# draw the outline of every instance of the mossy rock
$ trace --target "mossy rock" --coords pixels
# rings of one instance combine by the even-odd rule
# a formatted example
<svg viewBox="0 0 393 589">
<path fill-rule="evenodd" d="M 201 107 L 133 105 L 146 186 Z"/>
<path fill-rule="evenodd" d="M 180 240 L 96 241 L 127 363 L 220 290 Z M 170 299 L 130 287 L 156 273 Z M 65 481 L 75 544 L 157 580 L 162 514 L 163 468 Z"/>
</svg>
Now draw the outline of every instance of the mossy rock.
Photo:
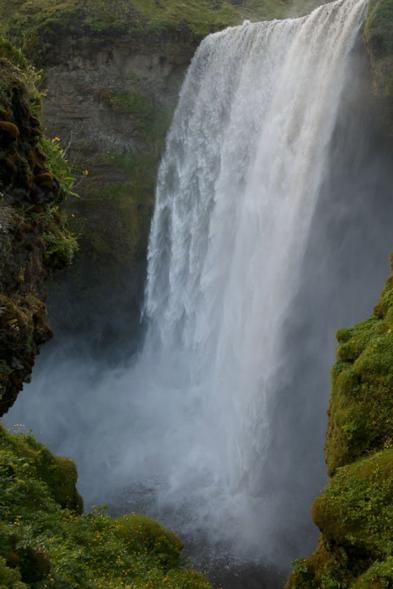
<svg viewBox="0 0 393 589">
<path fill-rule="evenodd" d="M 339 330 L 338 335 L 339 346 L 337 353 L 337 361 L 333 371 L 333 384 L 329 415 L 329 422 L 326 446 L 326 459 L 329 471 L 332 475 L 338 467 L 352 462 L 358 458 L 381 449 L 393 447 L 393 279 L 389 278 L 379 303 L 376 307 L 372 318 L 347 330 Z"/>
<path fill-rule="evenodd" d="M 24 384 L 30 378 L 35 358 L 41 345 L 52 336 L 47 320 L 43 289 L 48 273 L 69 264 L 77 248 L 76 240 L 67 227 L 65 216 L 60 207 L 66 196 L 71 193 L 72 181 L 64 155 L 59 146 L 45 139 L 42 129 L 41 116 L 41 97 L 36 87 L 39 77 L 20 52 L 7 41 L 0 38 L 0 273 L 0 415 L 4 414 L 13 404 Z"/>
<path fill-rule="evenodd" d="M 167 530 L 154 520 L 145 516 L 135 514 L 133 515 L 127 515 L 118 519 L 116 523 L 118 536 L 123 540 L 129 550 L 136 553 L 144 552 L 157 554 L 160 564 L 166 569 L 170 569 L 179 565 L 180 556 L 183 546 L 181 542 L 175 534 Z"/>
<path fill-rule="evenodd" d="M 392 571 L 393 539 L 393 450 L 385 450 L 369 457 L 338 469 L 327 488 L 315 501 L 312 511 L 314 521 L 321 531 L 322 536 L 318 548 L 312 556 L 302 561 L 297 562 L 287 585 L 288 589 L 338 589 L 372 587 L 391 587 L 387 582 Z"/>
<path fill-rule="evenodd" d="M 384 561 L 376 561 L 364 574 L 360 576 L 352 586 L 352 589 L 390 589 L 393 585 L 393 557 L 389 557 Z"/>
<path fill-rule="evenodd" d="M 24 296 L 16 295 L 9 297 L 0 293 L 0 415 L 4 413 L 13 403 L 22 387 L 24 381 L 29 378 L 33 367 L 35 356 L 38 352 L 40 346 L 50 338 L 51 332 L 47 323 L 46 311 L 44 303 L 34 295 L 30 293 Z"/>
<path fill-rule="evenodd" d="M 107 515 L 103 509 L 95 509 L 89 514 L 81 514 L 81 500 L 76 488 L 76 468 L 70 460 L 56 457 L 29 435 L 13 435 L 0 426 L 0 588 L 15 589 L 153 589 L 210 589 L 210 584 L 203 576 L 182 566 L 180 559 L 182 544 L 175 534 L 167 530 L 150 518 L 135 514 L 114 519 Z"/>
<path fill-rule="evenodd" d="M 49 493 L 60 507 L 70 509 L 78 513 L 83 511 L 83 502 L 76 488 L 77 478 L 77 473 L 75 465 L 72 461 L 66 458 L 54 456 L 47 448 L 39 443 L 32 436 L 13 436 L 0 426 L 0 464 L 2 468 L 10 468 L 14 477 L 20 473 L 21 477 L 27 468 L 33 477 L 45 484 Z M 7 460 L 14 455 L 18 457 L 14 463 Z"/>
<path fill-rule="evenodd" d="M 368 559 L 375 560 L 382 559 L 393 554 L 393 450 L 388 449 L 344 467 L 338 469 L 324 493 L 316 499 L 312 511 L 314 521 L 321 531 L 325 539 L 355 552 L 366 555 Z"/>
<path fill-rule="evenodd" d="M 308 559 L 299 560 L 294 563 L 293 571 L 286 586 L 286 589 L 341 589 L 349 587 L 353 579 L 349 566 L 349 559 L 345 549 L 332 547 L 322 536 L 314 553 Z"/>
<path fill-rule="evenodd" d="M 331 477 L 327 488 L 315 501 L 312 511 L 314 521 L 321 531 L 321 539 L 315 552 L 308 558 L 297 562 L 288 583 L 288 589 L 379 589 L 392 588 L 393 525 L 393 278 L 391 274 L 371 318 L 349 329 L 340 330 L 337 335 L 338 340 L 337 361 L 333 369 L 333 384 L 326 447 L 326 459 Z"/>
</svg>

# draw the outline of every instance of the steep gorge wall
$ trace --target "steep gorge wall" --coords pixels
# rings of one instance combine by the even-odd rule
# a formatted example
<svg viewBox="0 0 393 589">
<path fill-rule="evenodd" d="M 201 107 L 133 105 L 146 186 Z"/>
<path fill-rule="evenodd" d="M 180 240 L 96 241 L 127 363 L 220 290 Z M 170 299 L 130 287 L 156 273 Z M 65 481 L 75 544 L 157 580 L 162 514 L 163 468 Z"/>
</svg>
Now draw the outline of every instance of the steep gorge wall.
<svg viewBox="0 0 393 589">
<path fill-rule="evenodd" d="M 41 345 L 51 337 L 44 301 L 44 284 L 49 272 L 68 263 L 72 257 L 76 247 L 76 242 L 65 226 L 65 221 L 59 207 L 67 193 L 66 165 L 59 150 L 44 138 L 40 118 L 40 97 L 34 86 L 35 75 L 21 55 L 6 42 L 0 40 L 0 417 L 11 407 L 24 384 L 30 377 L 35 358 Z"/>
<path fill-rule="evenodd" d="M 167 39 L 141 45 L 126 37 L 102 43 L 98 48 L 92 47 L 88 38 L 81 38 L 77 48 L 69 54 L 66 38 L 60 52 L 61 60 L 46 69 L 47 98 L 45 102 L 45 119 L 49 134 L 60 137 L 78 174 L 77 190 L 81 197 L 70 202 L 70 211 L 74 216 L 74 230 L 80 237 L 80 254 L 73 269 L 57 282 L 54 294 L 54 314 L 58 302 L 67 300 L 67 292 L 79 292 L 76 303 L 63 308 L 60 327 L 75 332 L 82 332 L 104 346 L 129 338 L 137 318 L 143 291 L 147 241 L 153 208 L 156 174 L 165 136 L 185 71 L 193 55 L 194 45 L 191 40 L 174 42 Z"/>
</svg>

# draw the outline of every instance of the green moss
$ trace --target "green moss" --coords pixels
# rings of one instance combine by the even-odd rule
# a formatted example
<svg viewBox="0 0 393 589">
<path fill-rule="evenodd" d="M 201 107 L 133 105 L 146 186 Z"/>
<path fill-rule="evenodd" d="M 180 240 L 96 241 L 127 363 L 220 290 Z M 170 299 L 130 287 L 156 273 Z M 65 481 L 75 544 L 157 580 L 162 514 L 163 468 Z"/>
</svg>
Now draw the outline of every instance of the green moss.
<svg viewBox="0 0 393 589">
<path fill-rule="evenodd" d="M 295 564 L 293 573 L 288 584 L 289 589 L 344 589 L 352 587 L 386 587 L 390 585 L 373 585 L 373 579 L 385 577 L 385 581 L 392 573 L 393 537 L 393 450 L 385 450 L 370 457 L 338 469 L 327 488 L 315 502 L 312 511 L 314 520 L 321 531 L 322 535 L 318 548 L 312 556 Z"/>
<path fill-rule="evenodd" d="M 310 557 L 297 563 L 288 583 L 289 589 L 363 589 L 368 588 L 379 589 L 392 587 L 393 527 L 393 297 L 393 275 L 391 275 L 371 318 L 349 329 L 340 330 L 337 335 L 339 344 L 336 363 L 333 369 L 333 383 L 326 448 L 326 459 L 331 477 L 326 490 L 316 499 L 312 511 L 314 521 L 321 531 L 321 540 L 317 549 Z"/>
<path fill-rule="evenodd" d="M 50 331 L 47 324 L 45 306 L 40 299 L 30 292 L 23 295 L 15 295 L 10 297 L 0 292 L 0 414 L 4 413 L 14 402 L 24 380 L 29 377 L 33 366 L 35 355 L 38 351 L 39 347 L 49 339 Z"/>
<path fill-rule="evenodd" d="M 154 142 L 150 149 L 145 151 L 109 152 L 98 158 L 95 163 L 98 169 L 110 166 L 112 174 L 120 180 L 109 184 L 104 175 L 94 182 L 94 171 L 90 180 L 91 185 L 83 200 L 76 203 L 78 213 L 77 218 L 85 217 L 86 221 L 80 231 L 80 239 L 83 247 L 85 243 L 90 253 L 95 253 L 97 257 L 108 256 L 115 258 L 116 262 L 128 268 L 130 264 L 145 260 L 151 218 L 154 202 L 154 193 L 159 153 L 159 149 L 154 153 Z"/>
<path fill-rule="evenodd" d="M 361 576 L 356 581 L 353 585 L 353 589 L 390 589 L 393 584 L 393 557 L 390 557 L 382 562 L 376 562 Z"/>
<path fill-rule="evenodd" d="M 145 144 L 145 148 L 140 150 L 142 157 L 151 154 L 159 155 L 164 144 L 165 137 L 171 121 L 173 113 L 172 109 L 165 108 L 153 100 L 151 96 L 143 94 L 136 90 L 138 88 L 139 80 L 133 80 L 136 89 L 132 91 L 115 91 L 108 89 L 100 93 L 100 95 L 113 111 L 121 115 L 129 115 L 132 119 L 134 136 Z M 135 155 L 131 152 L 125 153 L 114 153 L 107 154 L 107 162 L 111 163 L 110 157 L 115 164 L 116 160 L 123 160 L 122 165 L 123 171 L 126 163 L 130 168 L 134 165 L 131 159 L 135 159 Z"/>
<path fill-rule="evenodd" d="M 38 479 L 45 484 L 48 492 L 61 507 L 74 510 L 79 514 L 82 510 L 82 501 L 76 489 L 77 473 L 73 462 L 65 458 L 54 456 L 43 446 L 30 436 L 15 436 L 10 434 L 1 427 L 0 432 L 0 447 L 2 455 L 2 468 L 10 468 L 15 476 L 21 463 L 22 465 L 20 473 L 21 477 L 27 468 L 33 478 Z"/>
<path fill-rule="evenodd" d="M 337 353 L 337 362 L 333 370 L 333 381 L 329 425 L 326 446 L 326 459 L 330 473 L 334 473 L 337 467 L 350 463 L 364 455 L 393 445 L 393 398 L 391 394 L 393 382 L 393 282 L 390 278 L 384 290 L 381 300 L 375 309 L 373 317 L 349 330 L 341 330 L 338 334 L 339 347 Z"/>
<path fill-rule="evenodd" d="M 155 137 L 160 131 L 158 125 L 161 113 L 160 109 L 153 101 L 150 97 L 142 95 L 136 91 L 131 92 L 121 91 L 108 91 L 105 97 L 110 106 L 114 112 L 132 117 L 134 129 L 135 133 L 142 137 L 143 140 L 150 144 L 153 142 Z"/>
<path fill-rule="evenodd" d="M 47 266 L 55 270 L 63 268 L 71 264 L 79 248 L 77 236 L 70 230 L 67 216 L 62 207 L 57 204 L 49 207 L 39 215 L 33 215 L 36 221 L 39 218 L 42 228 L 43 239 L 45 244 L 45 255 L 44 260 Z M 47 166 L 48 170 L 57 180 L 60 184 L 65 198 L 72 199 L 78 198 L 73 189 L 75 179 L 70 165 L 66 157 L 65 151 L 60 147 L 58 138 L 49 139 L 44 136 L 41 139 L 41 146 L 47 158 Z"/>
<path fill-rule="evenodd" d="M 182 24 L 188 24 L 193 32 L 198 36 L 204 36 L 212 31 L 237 22 L 238 18 L 235 10 L 231 3 L 224 0 L 217 2 L 213 2 L 210 0 L 198 0 L 198 2 L 189 3 L 181 0 L 168 0 L 158 3 L 153 0 L 133 0 L 133 5 L 137 11 L 149 25 L 154 30 L 161 30 L 165 28 L 177 28 Z"/>
<path fill-rule="evenodd" d="M 154 192 L 132 182 L 126 182 L 104 186 L 89 195 L 88 207 L 94 207 L 95 215 L 95 221 L 94 225 L 85 224 L 80 235 L 81 242 L 86 241 L 98 257 L 105 256 L 114 257 L 118 263 L 128 266 L 134 262 L 144 260 L 145 256 L 149 231 L 151 214 L 153 206 L 153 196 Z"/>
<path fill-rule="evenodd" d="M 132 93 L 122 92 L 112 92 L 110 96 L 110 104 L 115 111 L 123 113 L 128 113 L 137 118 L 146 118 L 153 115 L 154 107 L 152 103 L 148 98 L 141 95 L 136 92 Z"/>
<path fill-rule="evenodd" d="M 350 570 L 349 563 L 349 558 L 344 548 L 340 547 L 335 549 L 322 537 L 319 542 L 316 550 L 312 556 L 306 559 L 296 561 L 293 566 L 293 572 L 287 584 L 286 589 L 343 589 L 349 587 L 353 578 L 353 574 Z"/>
<path fill-rule="evenodd" d="M 12 63 L 20 69 L 20 71 L 31 71 L 32 69 L 20 48 L 16 48 L 9 40 L 5 38 L 0 36 L 0 56 L 7 59 L 8 61 Z"/>
<path fill-rule="evenodd" d="M 20 577 L 19 571 L 12 568 L 8 567 L 4 558 L 0 557 L 0 589 L 27 589 L 27 586 L 21 582 Z"/>
<path fill-rule="evenodd" d="M 388 449 L 344 467 L 338 469 L 336 474 L 331 480 L 326 490 L 315 502 L 313 508 L 313 519 L 327 540 L 367 555 L 367 559 L 380 559 L 393 554 L 393 450 Z"/>
<path fill-rule="evenodd" d="M 159 2 L 152 0 L 120 0 L 111 4 L 103 0 L 87 0 L 83 3 L 76 0 L 18 0 L 11 7 L 6 1 L 2 0 L 0 4 L 0 14 L 6 29 L 26 45 L 30 47 L 42 37 L 44 32 L 68 28 L 82 27 L 98 34 L 106 34 L 158 32 L 177 29 L 185 26 L 192 33 L 200 37 L 212 30 L 234 23 L 237 19 L 237 12 L 228 0 L 217 3 L 217 7 L 208 0 L 198 0 L 194 3 L 187 3 L 180 0 L 166 0 Z"/>
<path fill-rule="evenodd" d="M 196 0 L 192 2 L 181 0 L 118 0 L 114 3 L 109 3 L 105 0 L 28 0 L 14 0 L 11 4 L 6 0 L 0 0 L 0 20 L 4 32 L 8 34 L 38 59 L 51 59 L 52 49 L 61 34 L 82 32 L 98 37 L 129 35 L 146 43 L 146 35 L 149 35 L 148 45 L 160 41 L 167 33 L 196 42 L 211 32 L 240 23 L 244 18 L 261 19 L 283 17 L 289 13 L 302 14 L 318 5 L 318 0 L 302 0 L 296 3 L 296 11 L 291 0 L 245 0 L 241 2 L 233 2 L 229 0 Z"/>
<path fill-rule="evenodd" d="M 114 519 L 97 509 L 88 514 L 81 515 L 81 502 L 75 486 L 76 480 L 75 466 L 69 460 L 53 456 L 49 451 L 29 436 L 9 434 L 0 425 L 0 507 L 2 516 L 0 524 L 0 587 L 19 589 L 26 587 L 33 589 L 160 589 L 209 589 L 210 585 L 200 574 L 182 568 L 180 561 L 182 544 L 175 535 L 147 517 L 139 515 L 129 515 Z"/>
<path fill-rule="evenodd" d="M 167 569 L 175 567 L 179 565 L 179 559 L 182 548 L 182 544 L 175 534 L 166 530 L 155 521 L 143 515 L 128 515 L 120 519 L 118 523 L 118 532 L 119 536 L 124 542 L 129 550 L 134 552 L 145 551 L 156 553 L 159 560 L 163 567 Z"/>
</svg>

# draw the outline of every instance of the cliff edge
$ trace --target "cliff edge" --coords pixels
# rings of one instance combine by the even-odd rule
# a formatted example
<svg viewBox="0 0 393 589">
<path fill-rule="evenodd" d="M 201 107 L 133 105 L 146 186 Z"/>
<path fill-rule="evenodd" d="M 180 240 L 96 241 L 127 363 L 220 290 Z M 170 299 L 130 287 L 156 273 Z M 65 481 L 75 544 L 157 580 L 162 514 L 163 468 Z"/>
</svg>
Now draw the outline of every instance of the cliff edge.
<svg viewBox="0 0 393 589">
<path fill-rule="evenodd" d="M 48 325 L 44 300 L 44 282 L 50 272 L 67 264 L 72 258 L 77 246 L 75 240 L 68 230 L 60 206 L 71 186 L 66 164 L 58 147 L 46 140 L 42 132 L 40 96 L 35 85 L 35 72 L 25 61 L 21 54 L 6 41 L 0 41 L 0 415 L 4 414 L 12 405 L 23 385 L 30 377 L 35 357 L 41 345 L 50 338 L 51 332 Z"/>
</svg>

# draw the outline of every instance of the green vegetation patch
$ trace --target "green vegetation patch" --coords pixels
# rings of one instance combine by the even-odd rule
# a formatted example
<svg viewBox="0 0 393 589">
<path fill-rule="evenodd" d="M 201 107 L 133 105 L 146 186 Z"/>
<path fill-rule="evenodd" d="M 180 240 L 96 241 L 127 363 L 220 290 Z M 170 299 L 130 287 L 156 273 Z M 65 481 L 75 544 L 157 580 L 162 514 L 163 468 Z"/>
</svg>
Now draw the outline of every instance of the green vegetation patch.
<svg viewBox="0 0 393 589">
<path fill-rule="evenodd" d="M 315 501 L 312 512 L 313 518 L 327 541 L 337 543 L 358 554 L 364 554 L 370 559 L 383 559 L 393 554 L 393 450 L 388 449 L 344 467 L 338 469 L 336 474 L 331 480 L 325 492 Z"/>
<path fill-rule="evenodd" d="M 0 183 L 4 200 L 17 207 L 19 214 L 23 215 L 25 223 L 34 223 L 41 229 L 46 244 L 45 259 L 47 267 L 55 269 L 70 263 L 77 249 L 77 242 L 68 229 L 65 216 L 60 209 L 65 198 L 73 196 L 72 190 L 74 179 L 68 162 L 63 151 L 56 140 L 50 141 L 43 135 L 42 128 L 41 95 L 37 88 L 41 76 L 27 61 L 20 50 L 14 48 L 7 39 L 0 38 L 0 133 L 2 142 Z"/>
<path fill-rule="evenodd" d="M 237 22 L 237 12 L 228 0 L 214 2 L 207 0 L 197 0 L 193 2 L 186 2 L 179 0 L 118 0 L 114 4 L 104 0 L 30 0 L 17 0 L 11 4 L 6 0 L 0 0 L 0 18 L 3 24 L 3 31 L 12 36 L 22 46 L 30 50 L 34 48 L 36 55 L 50 50 L 56 34 L 82 31 L 101 36 L 125 34 L 141 35 L 150 34 L 159 34 L 165 31 L 182 32 L 201 38 L 209 32 Z"/>
<path fill-rule="evenodd" d="M 108 152 L 100 156 L 95 163 L 97 172 L 93 171 L 89 187 L 84 194 L 85 198 L 76 203 L 77 216 L 76 223 L 82 218 L 86 219 L 79 231 L 81 244 L 89 250 L 89 255 L 102 259 L 105 255 L 113 258 L 124 267 L 129 268 L 134 262 L 145 261 L 150 224 L 154 203 L 154 193 L 158 162 L 158 155 L 151 145 L 151 149 L 143 152 L 132 151 L 122 152 Z M 119 178 L 109 183 L 104 171 L 109 167 L 114 176 Z"/>
<path fill-rule="evenodd" d="M 337 362 L 333 370 L 333 387 L 329 414 L 330 418 L 326 446 L 326 460 L 330 474 L 334 473 L 337 467 L 350 463 L 360 457 L 384 448 L 393 447 L 393 281 L 391 277 L 386 285 L 380 302 L 375 309 L 373 317 L 367 321 L 359 324 L 351 329 L 338 331 L 339 346 L 337 353 Z"/>
<path fill-rule="evenodd" d="M 393 362 L 393 275 L 391 275 L 371 318 L 348 329 L 340 330 L 337 335 L 338 340 L 337 361 L 333 369 L 333 384 L 326 447 L 326 459 L 331 477 L 327 488 L 315 501 L 312 511 L 314 521 L 321 531 L 321 538 L 317 549 L 309 558 L 296 562 L 287 589 L 390 589 L 393 585 Z"/>
<path fill-rule="evenodd" d="M 182 545 L 177 536 L 148 517 L 133 514 L 114 519 L 108 516 L 103 510 L 97 509 L 88 514 L 81 515 L 82 502 L 76 488 L 76 469 L 70 460 L 53 456 L 49 451 L 30 436 L 10 434 L 0 425 L 0 587 L 12 589 L 163 589 L 209 589 L 209 583 L 198 573 L 182 568 L 180 560 Z"/>
<path fill-rule="evenodd" d="M 376 561 L 364 574 L 360 576 L 354 584 L 352 589 L 390 589 L 393 585 L 393 557 L 389 557 L 384 561 Z"/>
<path fill-rule="evenodd" d="M 167 113 L 163 108 L 155 103 L 151 97 L 142 94 L 135 90 L 131 92 L 109 90 L 104 93 L 103 97 L 105 101 L 110 107 L 113 112 L 122 115 L 129 115 L 132 119 L 134 127 L 134 133 L 141 139 L 147 142 L 150 150 L 154 149 L 155 144 L 157 140 L 162 141 L 169 126 L 171 113 Z"/>
<path fill-rule="evenodd" d="M 47 322 L 45 305 L 37 296 L 30 292 L 11 296 L 7 296 L 0 291 L 0 414 L 4 413 L 15 401 L 20 388 L 24 380 L 30 375 L 34 362 L 34 357 L 38 352 L 39 346 L 47 341 L 51 334 Z"/>
<path fill-rule="evenodd" d="M 327 488 L 315 502 L 312 511 L 314 520 L 322 532 L 321 540 L 315 553 L 307 559 L 295 563 L 294 570 L 287 587 L 291 589 L 333 589 L 390 587 L 392 577 L 393 529 L 393 450 L 385 450 L 370 457 L 338 469 Z"/>
<path fill-rule="evenodd" d="M 256 20 L 276 18 L 303 14 L 319 4 L 319 0 L 300 0 L 294 3 L 290 0 L 246 0 L 239 2 L 228 0 L 196 0 L 192 1 L 180 0 L 118 0 L 114 3 L 107 0 L 40 0 L 0 0 L 0 31 L 9 35 L 40 61 L 50 60 L 55 52 L 57 43 L 62 36 L 78 33 L 89 34 L 100 37 L 105 36 L 131 35 L 146 43 L 146 35 L 150 35 L 147 45 L 163 39 L 169 33 L 173 36 L 197 42 L 211 32 L 241 23 L 245 18 Z"/>
<path fill-rule="evenodd" d="M 293 566 L 293 571 L 287 584 L 286 589 L 346 589 L 351 587 L 353 581 L 357 575 L 356 570 L 357 566 L 356 563 L 352 562 L 346 550 L 342 547 L 335 547 L 321 537 L 316 550 L 313 555 L 306 559 L 296 561 Z M 360 569 L 359 574 L 364 571 L 364 567 Z"/>
</svg>

